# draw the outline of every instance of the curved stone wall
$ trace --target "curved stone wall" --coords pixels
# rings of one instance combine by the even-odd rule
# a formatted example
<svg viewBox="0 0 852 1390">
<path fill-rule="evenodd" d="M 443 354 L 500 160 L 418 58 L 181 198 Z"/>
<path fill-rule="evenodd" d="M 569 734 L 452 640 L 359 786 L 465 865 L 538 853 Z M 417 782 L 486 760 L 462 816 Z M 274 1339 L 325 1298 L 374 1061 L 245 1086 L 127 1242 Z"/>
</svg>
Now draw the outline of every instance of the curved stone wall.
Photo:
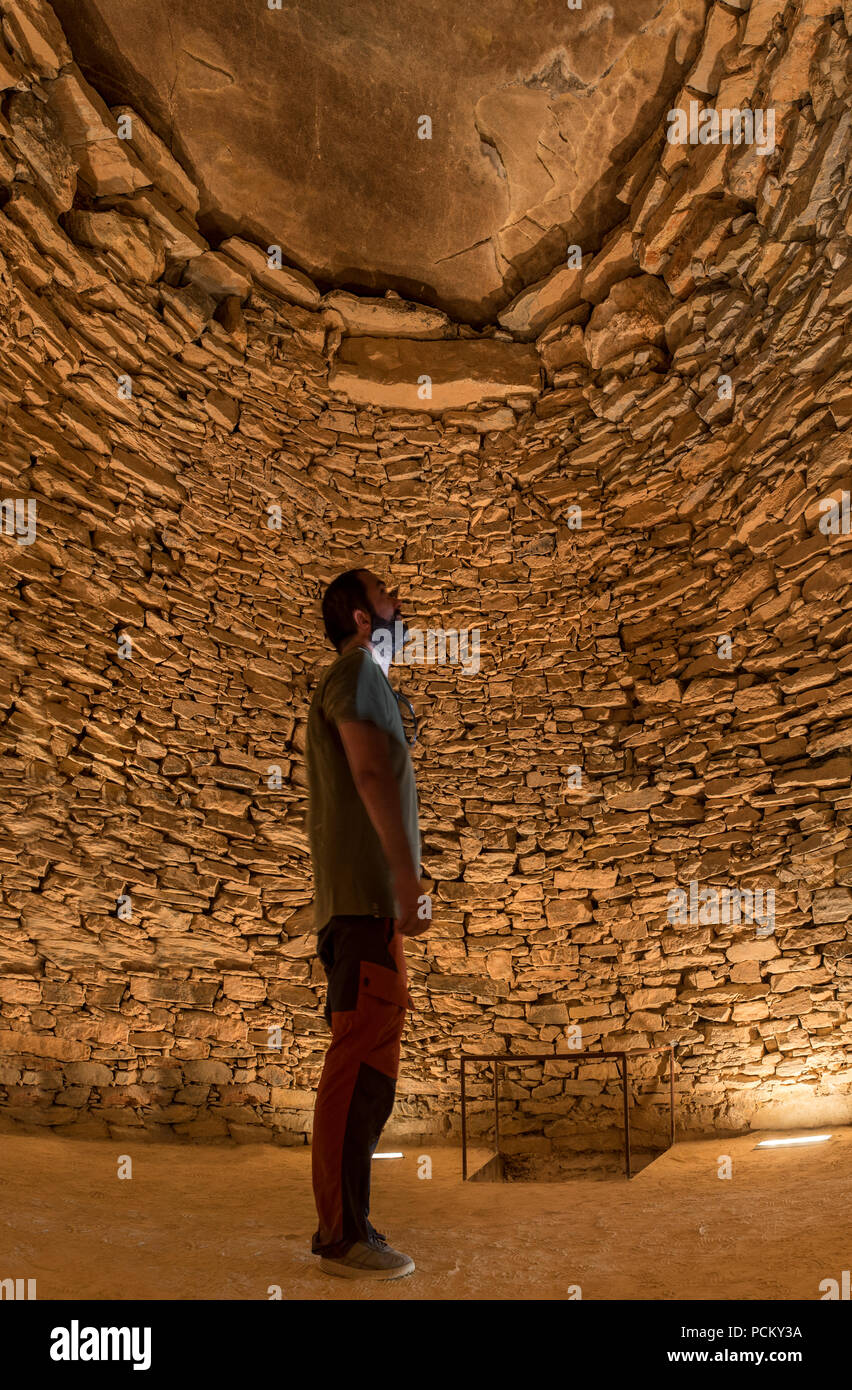
<svg viewBox="0 0 852 1390">
<path fill-rule="evenodd" d="M 852 1111 L 852 761 L 850 466 L 852 246 L 848 165 L 851 10 L 834 4 L 715 4 L 676 110 L 747 109 L 774 112 L 774 145 L 669 142 L 661 127 L 622 175 L 623 221 L 598 248 L 529 287 L 480 335 L 425 307 L 328 291 L 244 236 L 210 247 L 198 231 L 196 189 L 168 148 L 131 108 L 109 109 L 80 74 L 57 20 L 44 0 L 0 0 L 0 413 L 3 516 L 2 893 L 0 900 L 0 1123 L 87 1135 L 306 1140 L 325 1041 L 322 970 L 312 952 L 303 744 L 308 692 L 328 657 L 317 613 L 323 583 L 364 556 L 398 582 L 417 626 L 479 633 L 479 663 L 401 665 L 396 674 L 422 722 L 415 754 L 434 927 L 407 946 L 414 1001 L 391 1135 L 458 1136 L 458 1056 L 677 1045 L 680 1123 L 687 1129 L 848 1120 Z M 503 1133 L 517 1150 L 572 1143 L 619 1120 L 611 1065 L 557 1062 L 507 1072 Z M 663 1059 L 640 1070 L 641 1124 L 651 1134 L 665 1100 Z M 490 1082 L 484 1069 L 472 1088 L 474 1133 L 488 1131 Z M 734 892 L 764 893 L 756 920 L 736 919 Z"/>
</svg>

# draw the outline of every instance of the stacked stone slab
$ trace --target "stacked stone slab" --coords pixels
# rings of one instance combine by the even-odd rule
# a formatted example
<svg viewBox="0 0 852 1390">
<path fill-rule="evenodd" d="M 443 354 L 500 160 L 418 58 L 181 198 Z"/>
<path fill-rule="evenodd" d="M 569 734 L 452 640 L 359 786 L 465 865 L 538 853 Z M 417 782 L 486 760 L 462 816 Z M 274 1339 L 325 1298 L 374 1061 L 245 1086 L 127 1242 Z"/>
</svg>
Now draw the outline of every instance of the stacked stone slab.
<svg viewBox="0 0 852 1390">
<path fill-rule="evenodd" d="M 848 159 L 852 9 L 809 0 L 712 6 L 695 68 L 676 106 L 774 108 L 777 147 L 668 144 L 664 121 L 623 174 L 624 221 L 572 266 L 526 289 L 480 334 L 427 307 L 327 290 L 242 236 L 211 247 L 197 229 L 198 193 L 172 153 L 131 107 L 108 108 L 82 75 L 44 0 L 0 0 L 0 409 L 2 497 L 36 502 L 36 538 L 2 534 L 0 1073 L 2 1127 L 85 1134 L 305 1142 L 325 1043 L 323 971 L 314 957 L 303 750 L 308 694 L 329 656 L 317 615 L 323 583 L 364 556 L 399 584 L 411 623 L 480 631 L 480 669 L 404 664 L 395 673 L 422 721 L 415 757 L 434 927 L 407 945 L 414 1002 L 392 1130 L 397 1137 L 457 1137 L 460 1053 L 547 1053 L 552 1060 L 506 1070 L 503 1143 L 517 1152 L 618 1142 L 619 1097 L 611 1063 L 576 1064 L 574 1051 L 677 1045 L 680 1125 L 696 1132 L 765 1118 L 850 1118 L 852 1084 L 852 658 L 850 473 L 852 240 Z M 774 890 L 775 926 L 671 919 L 672 888 Z M 643 1133 L 662 1132 L 664 1062 L 636 1064 Z M 490 1127 L 490 1078 L 483 1068 L 472 1086 L 474 1135 Z"/>
</svg>

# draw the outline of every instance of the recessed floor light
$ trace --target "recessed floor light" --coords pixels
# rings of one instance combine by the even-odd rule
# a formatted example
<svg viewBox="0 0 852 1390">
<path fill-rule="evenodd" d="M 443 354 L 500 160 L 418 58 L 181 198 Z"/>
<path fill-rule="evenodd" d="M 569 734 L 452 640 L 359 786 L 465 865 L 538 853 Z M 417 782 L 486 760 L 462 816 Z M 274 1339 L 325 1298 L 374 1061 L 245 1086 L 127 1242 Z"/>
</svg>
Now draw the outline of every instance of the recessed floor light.
<svg viewBox="0 0 852 1390">
<path fill-rule="evenodd" d="M 754 1148 L 763 1148 L 789 1146 L 804 1144 L 823 1142 L 829 1140 L 832 1136 L 829 1134 L 821 1135 L 789 1138 L 766 1140 L 758 1143 Z"/>
</svg>

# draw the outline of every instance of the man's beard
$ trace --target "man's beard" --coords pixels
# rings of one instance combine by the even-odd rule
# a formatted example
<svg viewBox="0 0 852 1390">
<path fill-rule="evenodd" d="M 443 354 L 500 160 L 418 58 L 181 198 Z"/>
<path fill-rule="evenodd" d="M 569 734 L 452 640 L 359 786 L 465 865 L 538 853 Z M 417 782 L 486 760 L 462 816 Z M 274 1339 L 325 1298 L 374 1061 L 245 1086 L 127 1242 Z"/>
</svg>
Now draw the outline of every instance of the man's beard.
<svg viewBox="0 0 852 1390">
<path fill-rule="evenodd" d="M 372 622 L 371 641 L 377 655 L 386 672 L 393 659 L 402 653 L 409 629 L 400 617 L 389 619 L 382 618 L 371 605 L 370 611 Z"/>
</svg>

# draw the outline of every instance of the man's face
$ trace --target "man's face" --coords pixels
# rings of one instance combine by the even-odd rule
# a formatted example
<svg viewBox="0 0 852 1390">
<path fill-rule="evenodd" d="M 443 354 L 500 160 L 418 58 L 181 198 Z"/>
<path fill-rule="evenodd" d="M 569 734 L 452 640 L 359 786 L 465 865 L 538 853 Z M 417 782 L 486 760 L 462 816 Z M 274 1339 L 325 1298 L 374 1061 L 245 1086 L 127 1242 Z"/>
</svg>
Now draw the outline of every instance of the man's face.
<svg viewBox="0 0 852 1390">
<path fill-rule="evenodd" d="M 401 617 L 401 608 L 397 591 L 388 589 L 383 581 L 370 571 L 365 570 L 361 572 L 368 599 L 375 613 L 382 619 L 391 624 L 397 619 Z"/>
</svg>

